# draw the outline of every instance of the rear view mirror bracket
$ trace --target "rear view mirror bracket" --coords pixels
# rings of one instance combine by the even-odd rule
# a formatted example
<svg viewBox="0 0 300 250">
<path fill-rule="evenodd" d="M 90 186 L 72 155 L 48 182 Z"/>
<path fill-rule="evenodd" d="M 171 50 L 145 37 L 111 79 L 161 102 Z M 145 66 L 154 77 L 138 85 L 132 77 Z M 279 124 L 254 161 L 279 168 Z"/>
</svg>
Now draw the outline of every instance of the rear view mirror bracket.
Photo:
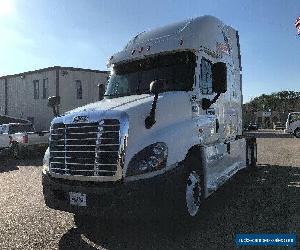
<svg viewBox="0 0 300 250">
<path fill-rule="evenodd" d="M 51 107 L 52 107 L 54 116 L 56 117 L 59 116 L 59 110 L 60 100 L 60 96 L 51 96 L 53 97 L 49 97 L 48 100 L 48 106 Z"/>
<path fill-rule="evenodd" d="M 159 93 L 163 92 L 164 88 L 163 89 L 163 84 L 162 80 L 155 80 L 150 83 L 150 93 L 154 94 L 154 97 L 151 108 L 150 113 L 146 118 L 145 121 L 145 125 L 146 129 L 150 129 L 156 122 L 155 118 L 155 114 L 157 103 Z"/>
<path fill-rule="evenodd" d="M 212 100 L 205 98 L 202 99 L 202 109 L 204 110 L 208 110 L 206 109 L 210 108 L 211 105 L 215 103 L 218 99 L 220 97 L 221 93 L 218 93 Z"/>
</svg>

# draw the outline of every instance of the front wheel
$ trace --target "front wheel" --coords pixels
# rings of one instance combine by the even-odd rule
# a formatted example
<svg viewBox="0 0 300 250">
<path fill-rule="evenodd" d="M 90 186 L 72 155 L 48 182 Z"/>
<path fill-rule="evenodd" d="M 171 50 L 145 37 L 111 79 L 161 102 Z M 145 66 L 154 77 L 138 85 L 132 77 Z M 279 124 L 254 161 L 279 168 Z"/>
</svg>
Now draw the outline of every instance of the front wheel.
<svg viewBox="0 0 300 250">
<path fill-rule="evenodd" d="M 294 133 L 294 134 L 296 138 L 300 138 L 300 128 L 297 128 Z"/>
<path fill-rule="evenodd" d="M 189 155 L 184 162 L 184 172 L 182 176 L 181 185 L 180 184 L 181 189 L 179 192 L 179 211 L 180 215 L 186 219 L 190 220 L 194 218 L 198 215 L 200 211 L 201 205 L 204 199 L 204 179 L 201 161 L 197 159 L 194 155 Z"/>
<path fill-rule="evenodd" d="M 202 195 L 203 191 L 201 176 L 195 170 L 191 172 L 190 172 L 186 182 L 185 199 L 187 211 L 189 215 L 190 216 L 194 217 L 198 214 L 202 199 Z"/>
</svg>

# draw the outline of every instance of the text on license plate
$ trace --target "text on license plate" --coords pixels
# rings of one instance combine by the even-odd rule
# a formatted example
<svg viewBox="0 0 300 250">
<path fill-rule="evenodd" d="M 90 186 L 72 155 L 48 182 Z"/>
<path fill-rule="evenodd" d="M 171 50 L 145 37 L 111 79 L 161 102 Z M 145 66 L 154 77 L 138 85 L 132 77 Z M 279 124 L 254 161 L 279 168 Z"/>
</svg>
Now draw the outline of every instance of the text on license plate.
<svg viewBox="0 0 300 250">
<path fill-rule="evenodd" d="M 71 205 L 80 206 L 84 206 L 85 208 L 86 204 L 86 194 L 73 192 L 69 192 L 70 199 L 70 203 Z"/>
</svg>

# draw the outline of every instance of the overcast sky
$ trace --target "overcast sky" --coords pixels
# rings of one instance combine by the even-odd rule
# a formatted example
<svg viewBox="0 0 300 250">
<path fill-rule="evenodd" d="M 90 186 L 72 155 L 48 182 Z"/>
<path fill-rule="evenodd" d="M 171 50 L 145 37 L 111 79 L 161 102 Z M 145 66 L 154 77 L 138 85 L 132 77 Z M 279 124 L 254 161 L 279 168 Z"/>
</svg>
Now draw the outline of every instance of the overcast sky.
<svg viewBox="0 0 300 250">
<path fill-rule="evenodd" d="M 294 24 L 296 19 L 300 14 L 300 0 L 243 0 L 193 1 L 133 0 L 119 1 L 91 0 L 43 0 L 0 0 L 0 75 L 12 74 L 57 65 L 106 70 L 106 62 L 110 55 L 122 49 L 131 37 L 142 31 L 189 18 L 209 14 L 218 17 L 225 23 L 239 30 L 241 47 L 243 72 L 243 91 L 245 101 L 264 93 L 269 93 L 286 89 L 300 91 L 299 71 L 300 49 L 300 38 L 297 34 Z"/>
</svg>

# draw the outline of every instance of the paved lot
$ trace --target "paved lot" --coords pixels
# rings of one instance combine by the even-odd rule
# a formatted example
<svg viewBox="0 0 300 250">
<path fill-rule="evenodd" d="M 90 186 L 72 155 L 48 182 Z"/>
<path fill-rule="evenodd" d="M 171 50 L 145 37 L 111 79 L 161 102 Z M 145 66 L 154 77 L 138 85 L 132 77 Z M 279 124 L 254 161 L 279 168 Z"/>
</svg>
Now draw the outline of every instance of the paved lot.
<svg viewBox="0 0 300 250">
<path fill-rule="evenodd" d="M 12 160 L 0 163 L 0 249 L 235 249 L 234 239 L 235 233 L 283 233 L 296 232 L 300 239 L 300 139 L 270 136 L 258 138 L 258 154 L 259 167 L 257 172 L 241 171 L 203 204 L 202 211 L 197 223 L 193 226 L 174 221 L 129 221 L 102 223 L 93 231 L 88 234 L 80 234 L 79 230 L 74 226 L 72 214 L 55 211 L 45 207 L 42 196 L 41 177 L 41 159 L 16 161 Z M 298 239 L 298 249 L 300 248 Z"/>
</svg>

